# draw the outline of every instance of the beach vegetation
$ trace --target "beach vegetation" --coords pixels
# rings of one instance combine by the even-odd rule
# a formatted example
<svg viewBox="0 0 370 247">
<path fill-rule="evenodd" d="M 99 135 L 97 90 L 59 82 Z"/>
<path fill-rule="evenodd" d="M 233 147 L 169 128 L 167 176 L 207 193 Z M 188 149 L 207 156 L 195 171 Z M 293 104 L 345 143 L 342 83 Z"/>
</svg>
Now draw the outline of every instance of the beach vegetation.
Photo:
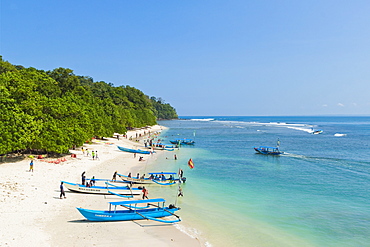
<svg viewBox="0 0 370 247">
<path fill-rule="evenodd" d="M 157 98 L 153 96 L 153 97 L 150 98 L 152 104 L 154 108 L 154 112 L 157 117 L 157 119 L 177 119 L 178 117 L 175 108 L 172 107 L 169 103 L 165 103 L 165 101 L 161 98 Z"/>
<path fill-rule="evenodd" d="M 94 137 L 98 138 L 109 137 L 116 133 L 125 133 L 127 129 L 147 126 L 156 124 L 156 119 L 168 117 L 170 113 L 162 113 L 162 111 L 169 111 L 169 103 L 159 107 L 163 103 L 155 102 L 141 91 L 131 86 L 120 86 L 116 87 L 111 83 L 107 83 L 103 81 L 94 82 L 90 76 L 76 76 L 70 68 L 59 68 L 49 71 L 40 70 L 32 67 L 28 68 L 18 65 L 13 65 L 6 61 L 0 56 L 0 109 L 1 113 L 0 118 L 0 154 L 36 150 L 48 153 L 67 153 L 72 146 L 79 146 Z"/>
</svg>

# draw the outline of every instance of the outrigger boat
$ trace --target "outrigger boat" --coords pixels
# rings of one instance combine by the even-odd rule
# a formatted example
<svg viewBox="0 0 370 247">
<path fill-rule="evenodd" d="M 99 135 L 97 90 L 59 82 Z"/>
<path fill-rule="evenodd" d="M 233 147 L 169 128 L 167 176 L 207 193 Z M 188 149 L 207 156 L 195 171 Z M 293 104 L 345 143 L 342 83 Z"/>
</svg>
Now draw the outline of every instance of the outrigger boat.
<svg viewBox="0 0 370 247">
<path fill-rule="evenodd" d="M 174 147 L 168 148 L 164 146 L 155 145 L 151 146 L 148 146 L 147 149 L 158 150 L 173 151 L 176 149 L 172 148 Z"/>
<path fill-rule="evenodd" d="M 280 148 L 276 147 L 273 147 L 261 146 L 259 147 L 254 147 L 254 149 L 257 153 L 261 154 L 270 155 L 279 155 L 284 153 L 278 149 Z"/>
<path fill-rule="evenodd" d="M 143 178 L 131 177 L 121 174 L 117 174 L 123 181 L 135 184 L 151 184 L 168 185 L 172 185 L 178 182 L 185 182 L 186 178 L 182 178 L 182 180 L 173 177 L 177 174 L 174 172 L 155 172 L 153 173 L 148 173 L 151 175 L 147 178 Z M 170 175 L 170 177 L 166 179 L 165 175 Z"/>
<path fill-rule="evenodd" d="M 311 133 L 313 134 L 319 134 L 323 133 L 323 130 L 316 130 Z"/>
<path fill-rule="evenodd" d="M 85 185 L 74 183 L 73 183 L 62 181 L 64 183 L 65 187 L 71 191 L 76 192 L 95 194 L 112 194 L 109 192 L 113 192 L 117 194 L 134 196 L 135 195 L 140 195 L 142 191 L 142 189 L 138 188 L 132 188 L 129 186 L 117 186 L 113 184 L 106 182 L 106 186 L 94 186 L 88 187 Z"/>
<path fill-rule="evenodd" d="M 184 138 L 186 139 L 181 139 L 171 140 L 169 141 L 173 144 L 182 145 L 182 144 L 189 145 L 194 145 L 195 143 L 196 142 L 190 139 L 188 139 Z"/>
<path fill-rule="evenodd" d="M 254 147 L 254 149 L 257 153 L 267 155 L 279 155 L 285 153 L 279 150 L 280 145 L 280 141 L 278 138 L 276 147 L 270 147 L 266 146 Z"/>
<path fill-rule="evenodd" d="M 142 220 L 144 219 L 157 221 L 165 223 L 173 223 L 181 221 L 180 217 L 174 213 L 180 209 L 171 204 L 167 207 L 164 206 L 165 202 L 164 198 L 155 198 L 157 199 L 139 200 L 121 201 L 109 202 L 109 211 L 93 210 L 89 209 L 77 208 L 82 215 L 89 221 L 121 221 Z M 174 220 L 169 220 L 157 219 L 160 218 L 168 216 L 174 216 L 178 219 Z M 127 208 L 124 210 L 117 210 L 117 206 L 121 206 Z M 144 203 L 147 206 L 137 206 Z"/>
<path fill-rule="evenodd" d="M 149 154 L 152 152 L 143 150 L 137 149 L 132 149 L 119 146 L 117 146 L 119 150 L 126 152 L 135 153 L 145 154 Z"/>
</svg>

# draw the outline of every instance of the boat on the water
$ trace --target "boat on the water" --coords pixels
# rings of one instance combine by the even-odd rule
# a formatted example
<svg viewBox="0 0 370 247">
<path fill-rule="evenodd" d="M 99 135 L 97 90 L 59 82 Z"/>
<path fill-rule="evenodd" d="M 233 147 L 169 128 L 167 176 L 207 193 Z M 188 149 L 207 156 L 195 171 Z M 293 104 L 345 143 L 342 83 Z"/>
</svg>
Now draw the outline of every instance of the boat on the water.
<svg viewBox="0 0 370 247">
<path fill-rule="evenodd" d="M 143 150 L 137 149 L 132 149 L 119 146 L 117 146 L 119 150 L 126 152 L 135 153 L 145 154 L 149 154 L 152 152 Z"/>
<path fill-rule="evenodd" d="M 319 134 L 323 133 L 323 130 L 315 130 L 311 133 L 314 134 Z"/>
<path fill-rule="evenodd" d="M 165 207 L 165 200 L 162 198 L 155 198 L 157 199 L 139 200 L 117 201 L 113 202 L 109 202 L 109 210 L 106 211 L 77 208 L 80 213 L 89 221 L 123 221 L 142 220 L 144 219 L 157 221 L 165 223 L 173 223 L 181 221 L 180 217 L 174 213 L 180 209 L 171 204 L 167 207 Z M 167 217 L 170 216 L 174 216 L 178 219 L 172 220 L 157 219 L 159 218 Z M 121 206 L 127 209 L 122 210 L 117 210 L 117 206 Z"/>
<path fill-rule="evenodd" d="M 154 173 L 149 173 L 150 176 L 145 178 L 141 177 L 134 177 L 128 176 L 121 174 L 117 174 L 123 181 L 135 184 L 151 184 L 168 185 L 172 185 L 178 183 L 185 182 L 187 178 L 178 179 L 180 178 L 175 178 L 176 173 L 174 172 L 152 172 Z M 167 175 L 168 177 L 165 176 Z"/>
<path fill-rule="evenodd" d="M 107 182 L 106 181 L 106 186 L 94 186 L 96 185 L 90 186 L 91 187 L 85 185 L 63 181 L 62 181 L 67 189 L 74 192 L 86 193 L 93 194 L 107 194 L 105 195 L 112 194 L 109 192 L 113 192 L 117 194 L 126 195 L 140 195 L 142 191 L 142 189 L 138 188 L 132 188 L 128 185 L 124 186 L 116 186 Z"/>
<path fill-rule="evenodd" d="M 195 140 L 194 142 L 193 140 L 184 138 L 185 139 L 180 139 L 170 140 L 170 143 L 180 145 L 184 144 L 187 145 L 193 145 L 195 144 Z"/>
<path fill-rule="evenodd" d="M 285 153 L 281 151 L 280 152 L 279 147 L 271 147 L 265 146 L 261 146 L 259 147 L 254 147 L 254 149 L 257 153 L 261 154 L 270 155 L 279 155 Z"/>
</svg>

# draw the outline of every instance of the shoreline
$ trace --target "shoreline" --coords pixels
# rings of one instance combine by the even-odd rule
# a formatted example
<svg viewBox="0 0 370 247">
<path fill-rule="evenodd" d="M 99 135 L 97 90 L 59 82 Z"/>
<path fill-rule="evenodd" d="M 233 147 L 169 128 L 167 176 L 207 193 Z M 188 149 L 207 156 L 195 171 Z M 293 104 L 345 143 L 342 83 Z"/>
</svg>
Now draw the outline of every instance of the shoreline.
<svg viewBox="0 0 370 247">
<path fill-rule="evenodd" d="M 78 157 L 76 158 L 66 157 L 66 161 L 58 164 L 50 163 L 36 159 L 34 163 L 34 172 L 28 172 L 30 159 L 9 163 L 0 164 L 0 212 L 2 217 L 0 239 L 0 246 L 14 246 L 18 245 L 41 246 L 116 246 L 120 245 L 129 246 L 145 246 L 149 243 L 153 246 L 203 246 L 198 240 L 181 231 L 174 225 L 166 225 L 161 223 L 142 220 L 138 221 L 103 222 L 88 222 L 75 208 L 82 207 L 94 209 L 106 209 L 109 201 L 120 200 L 112 196 L 82 194 L 70 192 L 65 188 L 67 199 L 59 199 L 59 186 L 61 180 L 80 183 L 81 172 L 86 171 L 86 178 L 111 178 L 116 169 L 119 173 L 125 174 L 129 172 L 136 173 L 145 165 L 151 164 L 163 155 L 163 151 L 150 155 L 144 155 L 145 162 L 139 162 L 132 153 L 126 153 L 118 150 L 115 145 L 120 145 L 131 148 L 142 147 L 142 143 L 129 140 L 130 136 L 135 138 L 137 134 L 149 129 L 129 130 L 127 138 L 107 138 L 103 141 L 97 139 L 91 144 L 84 144 L 84 148 L 97 151 L 99 155 L 99 160 L 94 160 L 90 157 L 84 156 L 79 149 L 70 151 Z M 161 131 L 164 127 L 156 125 L 150 128 L 152 132 Z M 147 136 L 140 136 L 141 140 Z"/>
</svg>

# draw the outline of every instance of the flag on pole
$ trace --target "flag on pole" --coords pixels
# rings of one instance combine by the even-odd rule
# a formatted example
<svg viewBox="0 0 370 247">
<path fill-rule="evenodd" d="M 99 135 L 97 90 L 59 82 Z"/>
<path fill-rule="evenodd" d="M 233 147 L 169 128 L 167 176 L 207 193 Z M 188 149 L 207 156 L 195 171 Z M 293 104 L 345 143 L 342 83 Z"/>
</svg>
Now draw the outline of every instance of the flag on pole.
<svg viewBox="0 0 370 247">
<path fill-rule="evenodd" d="M 193 169 L 194 168 L 194 164 L 191 158 L 190 158 L 188 162 L 188 167 L 189 165 L 190 169 Z"/>
</svg>

